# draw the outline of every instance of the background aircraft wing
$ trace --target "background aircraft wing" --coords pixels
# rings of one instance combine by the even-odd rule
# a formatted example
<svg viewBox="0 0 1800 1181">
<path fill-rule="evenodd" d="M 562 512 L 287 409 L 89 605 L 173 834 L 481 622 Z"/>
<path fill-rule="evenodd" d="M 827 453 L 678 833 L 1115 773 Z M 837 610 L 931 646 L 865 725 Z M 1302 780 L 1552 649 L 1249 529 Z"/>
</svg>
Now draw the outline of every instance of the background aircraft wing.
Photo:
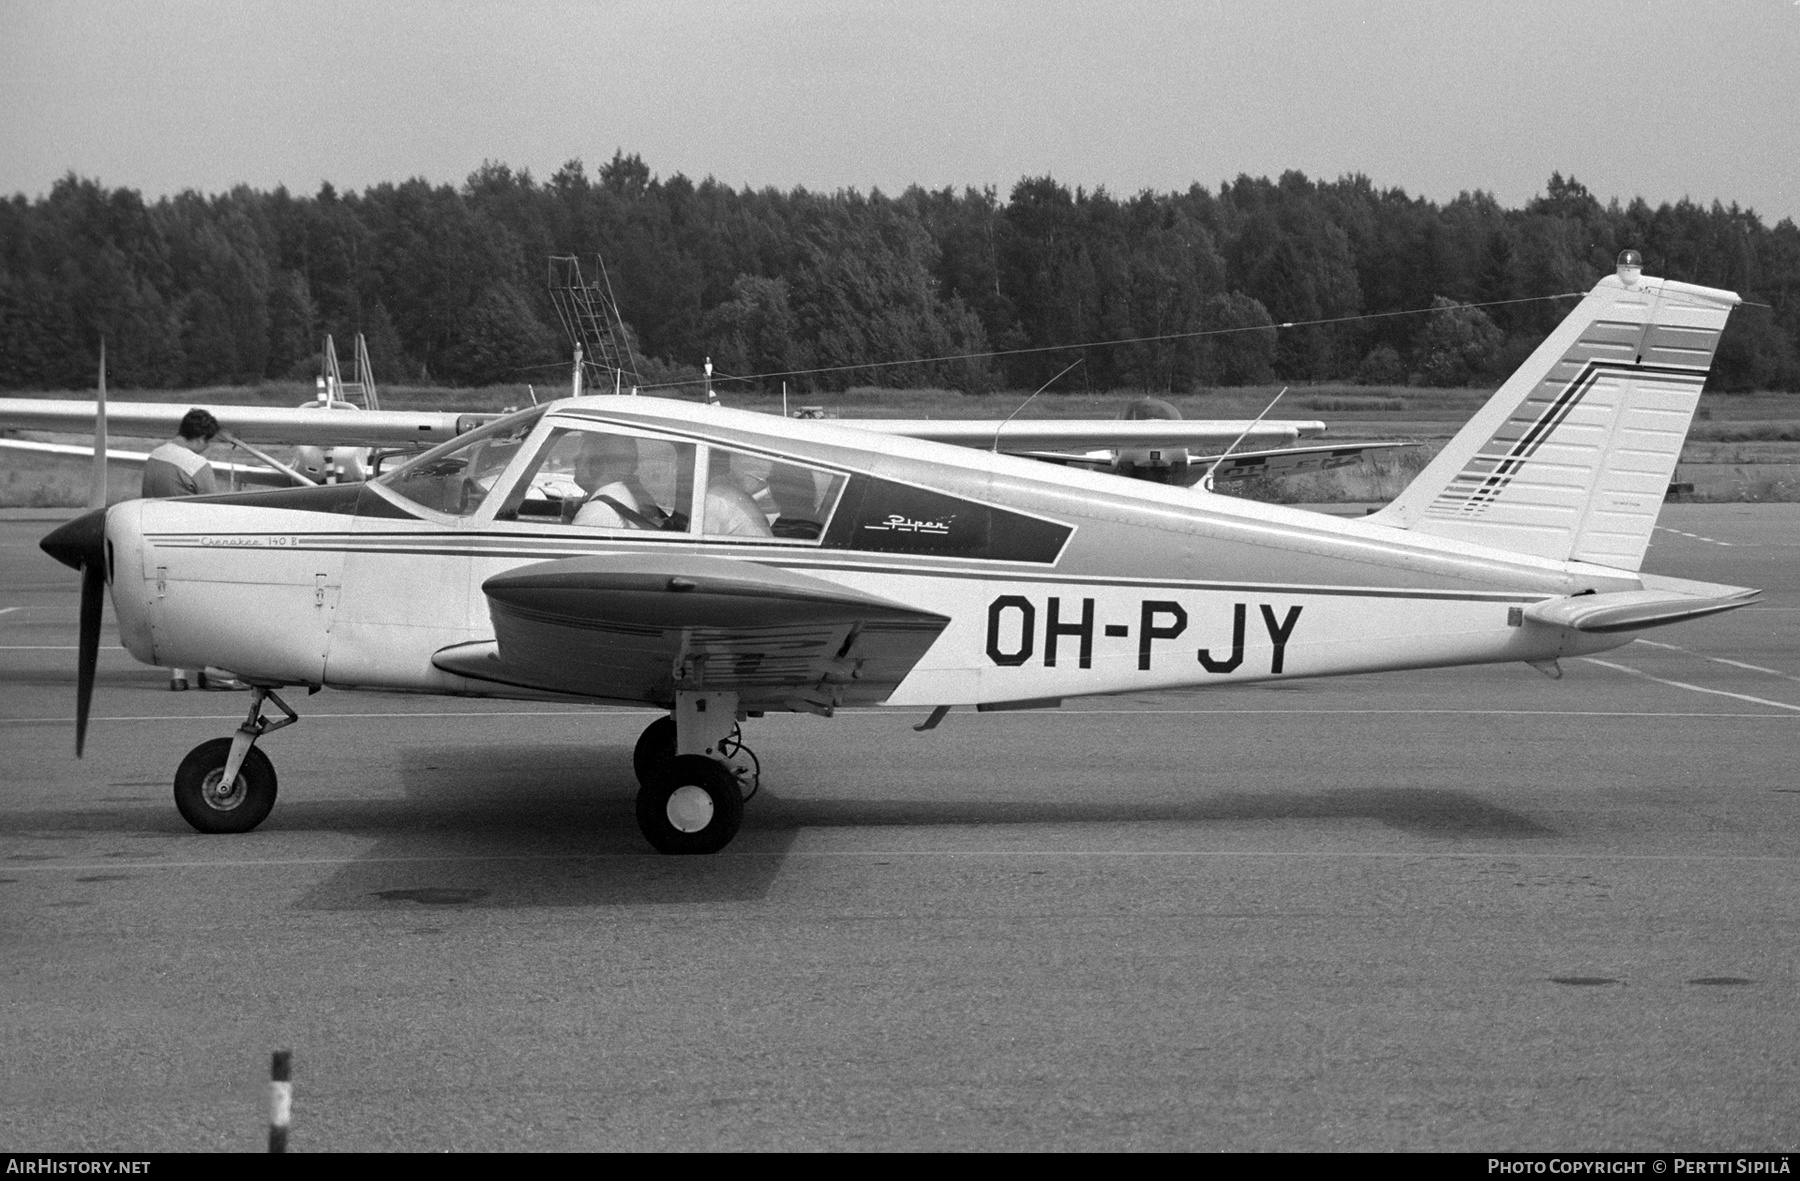
<svg viewBox="0 0 1800 1181">
<path fill-rule="evenodd" d="M 1364 456 L 1372 456 L 1421 446 L 1411 442 L 1369 442 L 1301 446 L 1232 453 L 1220 463 L 1214 475 L 1215 482 L 1247 479 L 1258 476 L 1286 476 L 1326 470 L 1353 464 Z M 1117 462 L 1117 454 L 1109 449 L 1077 453 L 1048 451 L 1016 452 L 1023 456 L 1051 463 L 1097 471 L 1111 470 Z M 1220 457 L 1216 455 L 1191 455 L 1186 470 L 1171 478 L 1170 482 L 1189 485 L 1197 482 Z"/>
<path fill-rule="evenodd" d="M 1157 448 L 1223 451 L 1242 436 L 1241 446 L 1273 448 L 1324 433 L 1327 425 L 1321 421 L 1266 420 L 1253 424 L 1252 420 L 1111 419 L 1023 420 L 958 420 L 844 419 L 837 424 L 880 433 L 981 448 L 993 448 L 998 431 L 999 450 L 1013 454 L 1030 451 L 1082 451 L 1101 448 Z"/>
<path fill-rule="evenodd" d="M 275 487 L 291 487 L 294 482 L 286 474 L 264 466 L 208 461 L 222 483 L 233 481 L 239 484 Z M 0 439 L 0 452 L 84 460 L 91 460 L 94 452 L 91 446 L 49 443 L 26 440 Z M 149 459 L 148 453 L 109 448 L 106 452 L 108 463 L 141 469 Z"/>
<path fill-rule="evenodd" d="M 699 556 L 629 554 L 574 558 L 533 564 L 491 577 L 483 585 L 495 631 L 494 641 L 451 646 L 434 655 L 434 666 L 463 677 L 582 697 L 670 705 L 677 687 L 736 691 L 744 709 L 785 709 L 826 714 L 838 706 L 885 701 L 949 623 L 948 619 L 818 579 L 755 563 Z"/>
<path fill-rule="evenodd" d="M 135 403 L 108 400 L 107 423 L 109 434 L 145 438 L 172 438 L 185 412 L 196 407 L 210 411 L 226 432 L 246 442 L 328 446 L 394 447 L 438 444 L 493 419 L 499 414 L 410 411 L 332 410 L 214 405 L 199 403 Z M 0 397 L 0 428 L 82 434 L 94 431 L 96 406 L 93 401 Z"/>
</svg>

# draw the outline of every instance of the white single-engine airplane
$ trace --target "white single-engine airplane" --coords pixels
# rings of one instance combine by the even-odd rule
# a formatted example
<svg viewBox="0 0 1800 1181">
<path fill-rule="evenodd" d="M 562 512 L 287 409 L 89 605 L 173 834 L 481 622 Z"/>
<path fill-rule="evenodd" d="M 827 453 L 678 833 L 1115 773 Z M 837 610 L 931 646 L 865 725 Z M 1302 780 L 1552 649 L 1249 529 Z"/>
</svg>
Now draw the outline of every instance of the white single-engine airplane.
<svg viewBox="0 0 1800 1181">
<path fill-rule="evenodd" d="M 175 774 L 176 807 L 201 832 L 245 832 L 265 819 L 276 799 L 276 774 L 257 741 L 296 719 L 277 691 L 292 686 L 640 704 L 666 709 L 637 743 L 638 824 L 662 852 L 713 853 L 733 838 L 758 775 L 738 727 L 768 710 L 830 714 L 844 706 L 934 707 L 925 730 L 956 704 L 988 709 L 1047 707 L 1074 696 L 1518 660 L 1554 673 L 1557 658 L 1621 646 L 1642 630 L 1747 605 L 1759 592 L 1638 573 L 1734 293 L 1645 277 L 1626 255 L 1392 505 L 1368 518 L 1344 519 L 866 429 L 659 399 L 605 396 L 561 400 L 481 426 L 368 483 L 122 503 L 68 522 L 43 540 L 43 549 L 83 573 L 76 751 L 85 737 L 105 588 L 110 586 L 124 647 L 147 664 L 230 668 L 254 687 L 248 719 L 234 734 L 196 746 Z"/>
</svg>

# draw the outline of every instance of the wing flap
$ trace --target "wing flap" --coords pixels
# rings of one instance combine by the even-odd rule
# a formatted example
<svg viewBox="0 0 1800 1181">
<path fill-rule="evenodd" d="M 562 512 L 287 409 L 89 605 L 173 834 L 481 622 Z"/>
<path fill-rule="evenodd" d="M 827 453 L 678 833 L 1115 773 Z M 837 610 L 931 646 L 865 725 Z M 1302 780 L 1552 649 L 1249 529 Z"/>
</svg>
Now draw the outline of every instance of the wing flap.
<svg viewBox="0 0 1800 1181">
<path fill-rule="evenodd" d="M 498 575 L 483 583 L 496 636 L 492 644 L 459 645 L 439 651 L 433 665 L 459 675 L 543 691 L 595 698 L 670 704 L 678 687 L 735 690 L 743 707 L 828 711 L 838 706 L 884 701 L 947 626 L 948 619 L 808 576 L 755 563 L 697 556 L 647 558 L 637 555 L 610 555 L 537 563 Z"/>
</svg>

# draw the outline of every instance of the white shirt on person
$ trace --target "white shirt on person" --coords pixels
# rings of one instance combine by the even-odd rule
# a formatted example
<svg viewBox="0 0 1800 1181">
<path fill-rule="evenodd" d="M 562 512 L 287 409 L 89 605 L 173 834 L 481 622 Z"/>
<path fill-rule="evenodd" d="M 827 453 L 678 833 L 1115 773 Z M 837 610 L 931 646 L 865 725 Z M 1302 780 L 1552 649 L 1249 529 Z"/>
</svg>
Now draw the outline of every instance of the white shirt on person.
<svg viewBox="0 0 1800 1181">
<path fill-rule="evenodd" d="M 150 453 L 144 468 L 141 495 L 147 498 L 163 498 L 210 494 L 217 490 L 213 471 L 205 459 L 179 441 L 172 440 L 163 444 Z"/>
<path fill-rule="evenodd" d="M 572 524 L 597 528 L 659 528 L 663 514 L 646 496 L 641 496 L 631 485 L 635 482 L 621 480 L 602 486 L 576 511 Z M 637 519 L 620 512 L 621 508 L 634 515 Z"/>
</svg>

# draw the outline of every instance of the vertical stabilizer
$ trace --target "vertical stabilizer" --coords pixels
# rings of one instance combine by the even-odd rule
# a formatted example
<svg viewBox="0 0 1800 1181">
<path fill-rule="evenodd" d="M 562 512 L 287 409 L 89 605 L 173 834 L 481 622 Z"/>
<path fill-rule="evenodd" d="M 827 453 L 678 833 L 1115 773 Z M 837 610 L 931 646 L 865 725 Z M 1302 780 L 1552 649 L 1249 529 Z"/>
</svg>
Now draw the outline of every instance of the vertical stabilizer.
<svg viewBox="0 0 1800 1181">
<path fill-rule="evenodd" d="M 1638 275 L 1631 251 L 1616 275 L 1603 279 L 1394 502 L 1369 520 L 1416 531 L 1559 560 L 1579 560 L 1631 571 L 1640 567 L 1727 316 L 1740 300 L 1735 293 Z"/>
</svg>

